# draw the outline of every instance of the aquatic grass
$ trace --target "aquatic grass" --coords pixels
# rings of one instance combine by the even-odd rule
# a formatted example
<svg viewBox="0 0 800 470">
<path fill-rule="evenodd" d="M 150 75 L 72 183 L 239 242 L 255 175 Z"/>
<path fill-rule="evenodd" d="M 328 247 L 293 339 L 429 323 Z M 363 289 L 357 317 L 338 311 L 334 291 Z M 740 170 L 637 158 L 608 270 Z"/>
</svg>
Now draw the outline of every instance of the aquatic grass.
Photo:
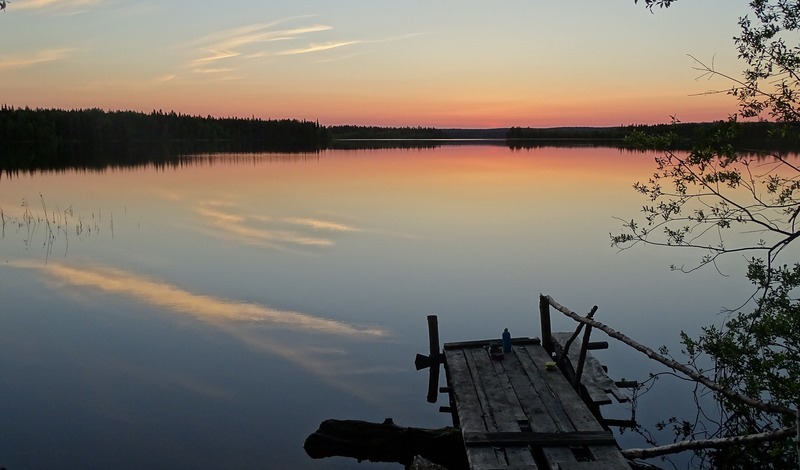
<svg viewBox="0 0 800 470">
<path fill-rule="evenodd" d="M 16 228 L 15 233 L 20 235 L 26 251 L 30 250 L 35 240 L 41 240 L 41 245 L 44 250 L 45 264 L 57 247 L 62 241 L 64 246 L 63 256 L 67 256 L 70 249 L 70 232 L 74 231 L 74 235 L 79 239 L 95 234 L 100 234 L 102 221 L 102 209 L 92 212 L 90 218 L 75 213 L 72 204 L 63 210 L 56 204 L 49 208 L 44 196 L 40 192 L 38 207 L 32 206 L 28 200 L 22 198 L 20 215 L 14 216 L 0 208 L 0 238 L 6 239 L 6 224 Z M 111 212 L 109 223 L 110 232 L 113 239 L 114 233 L 114 227 L 113 212 Z"/>
</svg>

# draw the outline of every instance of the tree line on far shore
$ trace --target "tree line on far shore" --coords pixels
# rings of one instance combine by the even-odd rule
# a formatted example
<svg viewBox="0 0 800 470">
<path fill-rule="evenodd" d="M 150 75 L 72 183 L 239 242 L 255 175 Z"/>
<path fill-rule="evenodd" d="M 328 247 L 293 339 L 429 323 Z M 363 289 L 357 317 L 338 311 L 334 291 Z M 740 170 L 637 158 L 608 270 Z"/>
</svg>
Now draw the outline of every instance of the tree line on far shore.
<svg viewBox="0 0 800 470">
<path fill-rule="evenodd" d="M 712 122 L 692 123 L 675 122 L 667 124 L 645 125 L 631 125 L 611 127 L 569 127 L 547 128 L 529 128 L 513 127 L 508 130 L 507 138 L 512 147 L 527 147 L 526 141 L 572 140 L 607 141 L 608 144 L 627 148 L 642 148 L 642 136 L 655 137 L 655 141 L 668 139 L 671 148 L 689 150 L 695 142 L 708 140 L 719 132 L 733 133 L 730 143 L 741 149 L 754 148 L 765 148 L 797 151 L 800 145 L 797 139 L 798 132 L 787 132 L 785 124 L 779 125 L 773 122 L 761 121 L 745 122 L 716 121 Z M 647 147 L 651 147 L 654 140 L 650 139 Z"/>
<path fill-rule="evenodd" d="M 335 140 L 354 139 L 400 139 L 419 140 L 442 139 L 448 138 L 445 132 L 441 129 L 429 127 L 391 127 L 369 126 L 342 125 L 338 126 L 333 126 L 326 128 L 331 139 Z"/>
<path fill-rule="evenodd" d="M 325 129 L 315 122 L 285 119 L 278 120 L 253 118 L 225 118 L 193 116 L 160 110 L 147 113 L 128 111 L 105 111 L 97 108 L 73 110 L 16 108 L 3 105 L 0 109 L 0 143 L 5 144 L 29 143 L 54 146 L 69 144 L 95 145 L 121 143 L 207 142 L 212 143 L 233 142 L 265 150 L 298 151 L 316 151 L 328 138 Z"/>
<path fill-rule="evenodd" d="M 652 141 L 642 136 L 656 136 L 674 148 L 683 148 L 723 130 L 730 132 L 731 122 L 685 123 L 607 127 L 590 127 L 463 129 L 423 127 L 390 127 L 343 125 L 324 127 L 317 122 L 287 119 L 225 118 L 194 116 L 158 110 L 147 113 L 128 111 L 105 111 L 97 108 L 74 110 L 17 108 L 4 105 L 0 108 L 0 170 L 60 169 L 73 167 L 96 168 L 176 161 L 179 156 L 221 152 L 315 152 L 327 148 L 392 148 L 433 147 L 446 144 L 448 140 L 471 141 L 486 140 L 515 149 L 555 145 L 597 145 L 633 148 L 652 147 Z M 778 132 L 781 128 L 770 122 L 736 122 L 736 136 L 732 142 L 739 148 L 769 148 L 798 152 L 800 142 Z"/>
<path fill-rule="evenodd" d="M 609 127 L 555 127 L 547 128 L 513 127 L 505 129 L 445 129 L 418 126 L 394 127 L 342 125 L 325 127 L 317 122 L 293 119 L 227 118 L 194 116 L 160 110 L 147 113 L 128 111 L 105 111 L 97 108 L 73 110 L 16 108 L 4 105 L 0 109 L 0 144 L 15 143 L 31 143 L 51 145 L 69 144 L 187 142 L 234 143 L 256 147 L 261 150 L 312 151 L 326 148 L 332 141 L 393 139 L 426 140 L 504 138 L 509 141 L 544 140 L 586 140 L 607 141 L 612 145 L 626 146 L 624 141 L 632 135 L 671 136 L 673 145 L 690 144 L 730 126 L 730 122 L 680 123 L 649 125 L 625 125 Z M 736 140 L 743 145 L 750 143 L 762 146 L 766 143 L 778 147 L 797 146 L 797 142 L 777 132 L 775 122 L 738 122 Z M 512 146 L 525 146 L 515 141 Z"/>
</svg>

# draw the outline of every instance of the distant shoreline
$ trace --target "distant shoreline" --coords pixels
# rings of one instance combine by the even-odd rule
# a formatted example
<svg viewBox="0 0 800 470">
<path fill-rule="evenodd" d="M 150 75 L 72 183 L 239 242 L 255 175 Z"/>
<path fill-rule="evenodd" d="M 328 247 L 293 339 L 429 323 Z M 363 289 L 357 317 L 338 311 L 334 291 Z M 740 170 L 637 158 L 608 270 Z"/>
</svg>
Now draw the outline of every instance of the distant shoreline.
<svg viewBox="0 0 800 470">
<path fill-rule="evenodd" d="M 279 120 L 254 118 L 224 118 L 193 116 L 158 110 L 148 113 L 127 111 L 36 109 L 1 106 L 0 111 L 0 149 L 8 153 L 10 147 L 21 144 L 38 146 L 37 150 L 68 149 L 75 155 L 75 146 L 88 150 L 112 146 L 134 147 L 143 146 L 163 147 L 165 153 L 228 149 L 243 151 L 313 152 L 329 148 L 347 148 L 374 142 L 380 148 L 395 146 L 462 144 L 506 145 L 512 148 L 595 144 L 626 148 L 641 148 L 631 136 L 649 136 L 668 143 L 672 149 L 686 150 L 720 132 L 730 133 L 734 129 L 733 145 L 746 151 L 750 149 L 799 151 L 800 144 L 794 136 L 798 135 L 797 125 L 762 122 L 729 122 L 725 121 L 601 127 L 581 126 L 540 128 L 520 127 L 474 129 L 459 128 L 352 126 L 354 125 L 325 126 L 313 121 Z"/>
</svg>

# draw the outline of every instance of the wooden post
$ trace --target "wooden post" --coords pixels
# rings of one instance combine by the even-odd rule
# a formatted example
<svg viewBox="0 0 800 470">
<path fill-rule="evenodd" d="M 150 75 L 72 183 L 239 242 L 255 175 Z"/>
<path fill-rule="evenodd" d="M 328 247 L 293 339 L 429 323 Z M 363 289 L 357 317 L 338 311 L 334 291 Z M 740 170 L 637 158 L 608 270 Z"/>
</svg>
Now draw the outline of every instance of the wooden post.
<svg viewBox="0 0 800 470">
<path fill-rule="evenodd" d="M 436 315 L 429 315 L 427 318 L 428 322 L 429 344 L 429 355 L 417 354 L 415 360 L 416 369 L 419 370 L 437 365 L 443 362 L 442 357 L 443 357 L 439 349 L 438 319 L 437 319 Z"/>
<path fill-rule="evenodd" d="M 427 317 L 429 336 L 429 349 L 431 361 L 438 364 L 440 357 L 439 342 L 438 319 L 437 315 L 428 315 Z"/>
<path fill-rule="evenodd" d="M 576 329 L 569 339 L 566 342 L 563 346 L 563 349 L 560 354 L 556 360 L 556 363 L 561 363 L 567 356 L 570 348 L 575 339 L 578 337 L 584 326 L 582 323 L 579 323 Z"/>
<path fill-rule="evenodd" d="M 429 335 L 429 345 L 430 359 L 431 363 L 430 368 L 427 401 L 434 404 L 438 399 L 439 377 L 439 366 L 442 362 L 439 347 L 438 317 L 435 315 L 427 315 Z"/>
<path fill-rule="evenodd" d="M 539 307 L 540 311 L 541 335 L 542 346 L 549 354 L 553 354 L 553 343 L 551 331 L 550 312 L 550 306 L 548 298 L 544 295 L 540 295 Z"/>
<path fill-rule="evenodd" d="M 563 346 L 563 350 L 561 354 L 555 362 L 559 363 L 567 357 L 569 349 L 574 341 L 579 335 L 584 326 L 584 323 L 579 323 L 578 326 L 573 334 Z M 594 315 L 598 308 L 596 305 L 591 310 L 587 315 L 587 318 L 593 318 Z M 603 348 L 601 344 L 597 349 L 603 349 L 608 348 L 607 342 Z M 585 346 L 589 349 L 593 349 L 592 347 L 592 343 Z"/>
<path fill-rule="evenodd" d="M 579 352 L 578 364 L 576 366 L 575 376 L 573 382 L 573 387 L 577 390 L 579 389 L 581 381 L 581 377 L 585 363 L 589 340 L 592 328 L 592 325 L 586 325 L 585 329 L 582 343 L 581 348 Z"/>
<path fill-rule="evenodd" d="M 586 327 L 579 352 L 578 363 L 576 366 L 575 376 L 573 381 L 573 385 L 576 390 L 579 390 L 581 378 L 585 363 L 587 352 L 589 345 L 592 326 L 587 324 Z M 585 318 L 592 319 L 598 308 L 597 306 L 594 306 Z"/>
<path fill-rule="evenodd" d="M 417 370 L 421 370 L 425 368 L 430 368 L 427 401 L 433 403 L 437 402 L 439 382 L 439 365 L 444 362 L 443 355 L 440 351 L 439 344 L 438 319 L 436 315 L 428 315 L 427 319 L 428 323 L 429 343 L 429 356 L 417 354 L 414 362 Z"/>
</svg>

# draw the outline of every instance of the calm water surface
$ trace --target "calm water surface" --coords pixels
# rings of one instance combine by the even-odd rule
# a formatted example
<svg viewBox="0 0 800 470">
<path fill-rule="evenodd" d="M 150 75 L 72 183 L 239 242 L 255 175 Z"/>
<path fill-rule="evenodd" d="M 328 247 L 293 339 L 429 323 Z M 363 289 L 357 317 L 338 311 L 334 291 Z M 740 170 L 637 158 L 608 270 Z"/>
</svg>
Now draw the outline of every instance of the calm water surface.
<svg viewBox="0 0 800 470">
<path fill-rule="evenodd" d="M 442 342 L 497 337 L 506 326 L 515 336 L 538 336 L 537 295 L 544 292 L 581 314 L 598 304 L 597 318 L 651 345 L 675 345 L 679 331 L 718 320 L 717 311 L 740 303 L 747 282 L 702 272 L 688 276 L 669 272 L 669 264 L 695 261 L 696 254 L 642 248 L 616 253 L 607 236 L 621 225 L 614 217 L 635 217 L 642 203 L 630 185 L 651 173 L 653 156 L 603 148 L 545 148 L 515 151 L 499 146 L 448 146 L 421 150 L 328 151 L 311 155 L 204 155 L 182 166 L 1 175 L 0 198 L 3 225 L 0 240 L 0 417 L 0 465 L 12 470 L 48 468 L 399 468 L 395 465 L 361 464 L 342 458 L 311 461 L 301 448 L 304 440 L 325 418 L 380 420 L 391 416 L 398 425 L 437 427 L 450 424 L 447 416 L 425 401 L 427 375 L 413 370 L 414 353 L 427 351 L 426 314 L 438 314 Z M 616 378 L 644 378 L 653 367 L 618 343 L 598 354 Z M 664 393 L 643 398 L 640 422 L 663 417 Z M 555 317 L 555 329 L 574 330 L 569 320 Z M 628 418 L 625 406 L 611 409 L 611 417 Z M 622 436 L 628 446 L 643 445 L 635 436 Z"/>
</svg>

